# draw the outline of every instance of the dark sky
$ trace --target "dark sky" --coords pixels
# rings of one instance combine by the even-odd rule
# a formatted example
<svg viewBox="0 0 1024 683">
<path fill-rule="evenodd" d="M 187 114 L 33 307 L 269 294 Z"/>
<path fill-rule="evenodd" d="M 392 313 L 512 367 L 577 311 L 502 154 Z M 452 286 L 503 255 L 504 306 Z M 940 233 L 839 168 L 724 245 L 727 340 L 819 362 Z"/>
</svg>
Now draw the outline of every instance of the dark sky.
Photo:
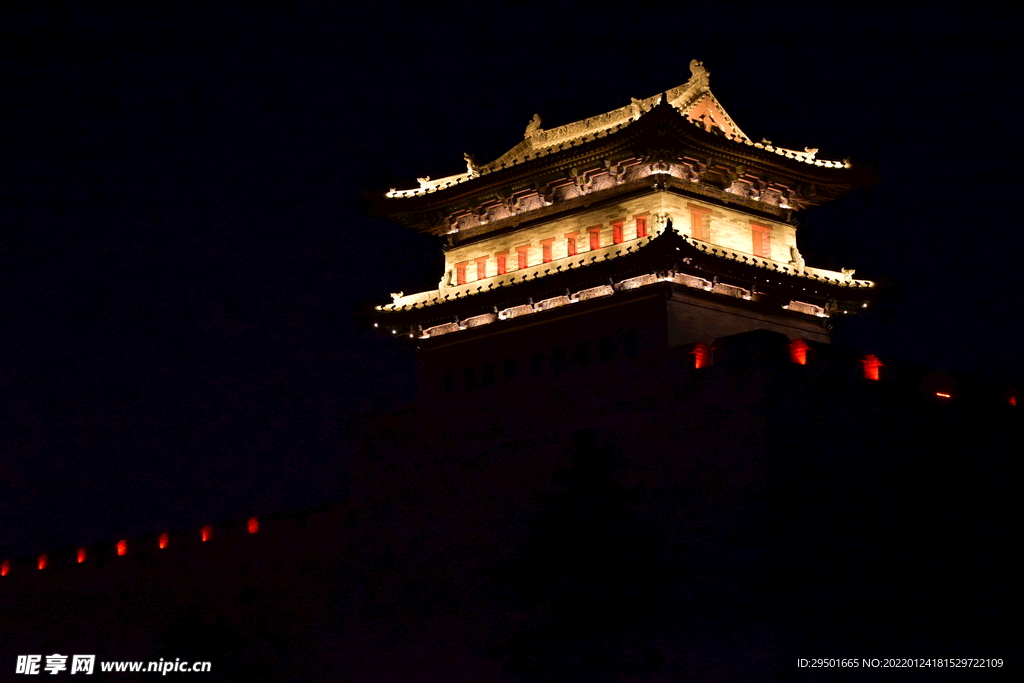
<svg viewBox="0 0 1024 683">
<path fill-rule="evenodd" d="M 425 3 L 418 10 L 394 4 L 254 3 L 96 8 L 84 1 L 61 11 L 34 10 L 0 15 L 0 555 L 21 554 L 304 506 L 343 497 L 342 463 L 352 450 L 345 433 L 351 418 L 407 392 L 409 360 L 388 341 L 369 332 L 363 311 L 393 291 L 431 287 L 441 274 L 438 244 L 366 214 L 364 195 L 463 170 L 463 151 L 488 161 L 516 143 L 534 112 L 550 127 L 602 112 L 685 82 L 690 58 L 703 59 L 717 97 L 751 137 L 871 164 L 882 178 L 875 187 L 801 216 L 800 240 L 809 265 L 856 268 L 858 276 L 893 281 L 877 309 L 839 324 L 835 342 L 898 361 L 1022 382 L 1018 335 L 1024 315 L 1018 274 L 1024 239 L 1018 220 L 1020 187 L 1021 21 L 1002 13 L 950 4 L 903 10 L 866 3 L 847 10 L 830 5 L 654 3 L 594 10 L 591 3 Z"/>
</svg>

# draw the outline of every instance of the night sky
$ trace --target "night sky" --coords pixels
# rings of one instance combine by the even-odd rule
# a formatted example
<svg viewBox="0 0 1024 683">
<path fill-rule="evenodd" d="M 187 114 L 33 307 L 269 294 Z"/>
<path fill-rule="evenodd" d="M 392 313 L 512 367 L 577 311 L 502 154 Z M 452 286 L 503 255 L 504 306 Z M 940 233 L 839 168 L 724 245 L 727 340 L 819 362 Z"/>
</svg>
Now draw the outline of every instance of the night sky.
<svg viewBox="0 0 1024 683">
<path fill-rule="evenodd" d="M 428 3 L 417 9 L 374 2 L 355 10 L 330 3 L 203 3 L 198 6 L 98 8 L 80 2 L 61 12 L 36 9 L 0 16 L 0 554 L 5 557 L 303 507 L 344 498 L 344 462 L 354 451 L 347 433 L 354 417 L 409 397 L 412 367 L 409 353 L 371 331 L 366 312 L 393 291 L 432 288 L 440 277 L 440 244 L 368 214 L 366 196 L 464 170 L 463 151 L 487 162 L 517 143 L 534 112 L 549 128 L 609 110 L 684 83 L 693 57 L 705 62 L 713 92 L 748 135 L 790 148 L 818 147 L 820 157 L 866 163 L 880 175 L 877 185 L 801 215 L 799 238 L 809 266 L 857 268 L 857 276 L 889 283 L 876 309 L 836 324 L 835 343 L 899 361 L 1024 384 L 1019 334 L 1024 313 L 1019 272 L 1024 235 L 1020 225 L 1021 20 L 949 4 L 907 11 L 862 3 L 856 11 L 820 6 L 653 3 L 595 11 L 591 4 L 519 3 Z"/>
</svg>

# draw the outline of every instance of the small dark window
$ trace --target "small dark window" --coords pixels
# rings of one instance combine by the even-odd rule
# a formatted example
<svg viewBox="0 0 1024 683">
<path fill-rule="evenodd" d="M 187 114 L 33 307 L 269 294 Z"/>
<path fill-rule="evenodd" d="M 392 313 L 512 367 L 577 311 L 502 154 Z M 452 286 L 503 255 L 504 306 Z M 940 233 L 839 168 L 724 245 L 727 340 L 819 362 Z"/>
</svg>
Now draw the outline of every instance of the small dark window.
<svg viewBox="0 0 1024 683">
<path fill-rule="evenodd" d="M 568 364 L 568 355 L 567 350 L 563 347 L 554 348 L 552 355 L 552 366 L 556 374 L 562 372 Z"/>
<path fill-rule="evenodd" d="M 544 357 L 542 353 L 537 353 L 532 356 L 530 363 L 530 372 L 535 375 L 541 374 L 543 367 L 544 361 Z"/>
<path fill-rule="evenodd" d="M 445 393 L 451 393 L 454 388 L 454 381 L 452 373 L 450 370 L 446 370 L 443 377 L 444 389 Z"/>
<path fill-rule="evenodd" d="M 600 350 L 600 357 L 602 362 L 610 362 L 614 360 L 618 354 L 618 342 L 615 338 L 607 337 L 600 340 L 599 344 Z"/>
<path fill-rule="evenodd" d="M 514 380 L 518 374 L 519 370 L 519 363 L 517 358 L 511 358 L 506 360 L 504 365 L 505 371 L 505 378 L 508 382 Z"/>
<path fill-rule="evenodd" d="M 487 364 L 483 366 L 481 374 L 481 386 L 492 386 L 495 382 L 495 368 L 493 364 Z"/>
<path fill-rule="evenodd" d="M 638 338 L 635 330 L 628 330 L 622 335 L 623 339 L 623 347 L 626 354 L 630 359 L 636 359 L 638 354 Z"/>
<path fill-rule="evenodd" d="M 582 367 L 588 367 L 590 364 L 590 345 L 586 343 L 579 343 L 575 349 L 575 360 L 576 364 Z"/>
<path fill-rule="evenodd" d="M 472 367 L 469 367 L 464 370 L 464 379 L 466 391 L 471 391 L 475 389 L 477 385 L 476 369 Z"/>
</svg>

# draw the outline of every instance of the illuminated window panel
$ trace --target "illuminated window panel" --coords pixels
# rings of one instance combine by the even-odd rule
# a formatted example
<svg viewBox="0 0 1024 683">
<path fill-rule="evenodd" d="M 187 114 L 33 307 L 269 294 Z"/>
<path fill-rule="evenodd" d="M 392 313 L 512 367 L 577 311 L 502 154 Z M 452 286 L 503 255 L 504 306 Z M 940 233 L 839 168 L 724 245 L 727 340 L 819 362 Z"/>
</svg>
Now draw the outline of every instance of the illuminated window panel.
<svg viewBox="0 0 1024 683">
<path fill-rule="evenodd" d="M 638 239 L 647 237 L 647 216 L 640 216 L 636 218 L 636 236 Z"/>
<path fill-rule="evenodd" d="M 768 259 L 771 259 L 771 228 L 768 226 L 751 223 L 752 249 L 752 253 L 756 256 Z"/>
<path fill-rule="evenodd" d="M 710 242 L 710 216 L 711 210 L 705 207 L 689 203 L 687 207 L 690 211 L 691 229 L 691 235 L 693 239 L 706 242 Z"/>
<path fill-rule="evenodd" d="M 617 221 L 612 223 L 613 243 L 616 244 L 621 244 L 624 240 L 624 221 Z"/>
<path fill-rule="evenodd" d="M 542 252 L 542 263 L 550 263 L 553 259 L 553 246 L 554 238 L 550 238 L 541 240 Z"/>
<path fill-rule="evenodd" d="M 567 255 L 570 257 L 577 255 L 577 241 L 578 231 L 573 231 L 564 235 L 567 241 Z"/>
<path fill-rule="evenodd" d="M 517 257 L 517 266 L 519 270 L 528 268 L 529 264 L 529 245 L 524 245 L 516 247 Z"/>
</svg>

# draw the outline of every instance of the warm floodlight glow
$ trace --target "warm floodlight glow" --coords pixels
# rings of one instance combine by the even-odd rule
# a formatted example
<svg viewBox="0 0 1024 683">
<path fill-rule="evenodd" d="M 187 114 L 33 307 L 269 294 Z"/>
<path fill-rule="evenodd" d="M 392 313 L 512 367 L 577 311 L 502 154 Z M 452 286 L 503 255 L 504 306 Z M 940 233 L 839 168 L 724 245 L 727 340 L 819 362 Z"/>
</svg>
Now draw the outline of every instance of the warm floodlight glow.
<svg viewBox="0 0 1024 683">
<path fill-rule="evenodd" d="M 205 542 L 209 541 L 212 537 L 213 530 L 211 526 L 207 525 L 201 529 L 201 541 Z"/>
<path fill-rule="evenodd" d="M 164 549 L 168 547 L 169 543 L 169 537 L 167 533 L 162 533 L 158 538 L 158 545 L 160 549 Z"/>
<path fill-rule="evenodd" d="M 85 562 L 87 556 L 87 552 L 85 547 L 80 547 L 77 552 L 77 563 L 81 563 Z"/>
<path fill-rule="evenodd" d="M 10 569 L 10 560 L 5 560 L 0 566 L 0 576 L 8 576 Z"/>
<path fill-rule="evenodd" d="M 39 556 L 37 565 L 39 570 L 43 570 L 47 568 L 48 562 L 48 557 L 45 553 Z"/>
<path fill-rule="evenodd" d="M 127 551 L 127 540 L 123 539 L 117 542 L 116 551 L 118 556 L 122 556 L 126 555 Z"/>
<path fill-rule="evenodd" d="M 951 394 L 942 392 L 935 392 L 936 397 L 947 398 L 951 398 Z"/>
</svg>

